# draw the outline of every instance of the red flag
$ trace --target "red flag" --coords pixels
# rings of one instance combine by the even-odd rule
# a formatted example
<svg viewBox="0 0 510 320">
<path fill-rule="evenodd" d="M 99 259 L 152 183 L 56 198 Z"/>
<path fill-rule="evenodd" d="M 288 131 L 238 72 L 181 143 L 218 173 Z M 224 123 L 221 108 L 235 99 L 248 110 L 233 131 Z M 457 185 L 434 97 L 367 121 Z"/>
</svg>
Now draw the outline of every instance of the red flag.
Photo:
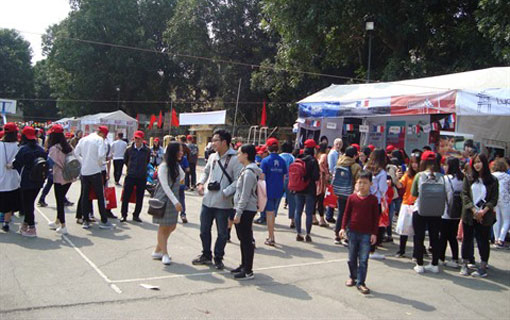
<svg viewBox="0 0 510 320">
<path fill-rule="evenodd" d="M 175 110 L 176 109 L 172 109 L 171 122 L 171 126 L 173 126 L 178 127 L 179 125 L 179 120 L 177 116 L 177 114 Z"/>
<path fill-rule="evenodd" d="M 157 125 L 159 129 L 160 128 L 161 128 L 163 123 L 162 112 L 160 111 Z"/>
<path fill-rule="evenodd" d="M 151 130 L 153 127 L 153 125 L 156 120 L 156 116 L 153 114 L 152 113 L 150 120 L 149 126 L 149 130 Z"/>
<path fill-rule="evenodd" d="M 262 126 L 266 126 L 267 117 L 266 110 L 266 103 L 264 99 L 262 112 L 261 116 L 261 120 L 260 125 Z"/>
</svg>

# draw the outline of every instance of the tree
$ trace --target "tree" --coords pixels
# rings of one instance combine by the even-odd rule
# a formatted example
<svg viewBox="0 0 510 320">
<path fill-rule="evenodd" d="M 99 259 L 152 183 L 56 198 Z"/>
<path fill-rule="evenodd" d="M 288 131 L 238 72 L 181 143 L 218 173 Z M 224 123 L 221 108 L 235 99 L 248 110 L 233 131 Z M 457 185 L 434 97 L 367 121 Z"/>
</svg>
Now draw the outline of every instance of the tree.
<svg viewBox="0 0 510 320">
<path fill-rule="evenodd" d="M 56 119 L 58 115 L 57 105 L 52 96 L 52 92 L 49 81 L 48 72 L 48 60 L 42 60 L 37 62 L 33 68 L 34 76 L 34 97 L 36 100 L 31 102 L 30 107 L 25 109 L 24 115 L 28 118 L 52 119 Z"/>
<path fill-rule="evenodd" d="M 17 31 L 6 29 L 0 29 L 0 97 L 8 99 L 10 98 L 15 99 L 31 98 L 33 91 L 33 71 L 31 65 L 31 51 L 29 42 L 23 39 Z M 18 107 L 25 111 L 29 104 L 22 100 L 17 103 Z"/>
</svg>

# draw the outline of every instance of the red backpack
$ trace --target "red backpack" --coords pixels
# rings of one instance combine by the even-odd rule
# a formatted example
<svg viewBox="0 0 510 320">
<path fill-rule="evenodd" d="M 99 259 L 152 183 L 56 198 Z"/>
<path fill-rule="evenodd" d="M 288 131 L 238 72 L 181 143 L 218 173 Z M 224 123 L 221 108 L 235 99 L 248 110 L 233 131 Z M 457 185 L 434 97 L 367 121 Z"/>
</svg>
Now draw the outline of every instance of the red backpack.
<svg viewBox="0 0 510 320">
<path fill-rule="evenodd" d="M 306 179 L 306 163 L 301 159 L 296 159 L 289 167 L 289 179 L 288 188 L 290 191 L 299 192 L 305 190 L 309 183 Z"/>
</svg>

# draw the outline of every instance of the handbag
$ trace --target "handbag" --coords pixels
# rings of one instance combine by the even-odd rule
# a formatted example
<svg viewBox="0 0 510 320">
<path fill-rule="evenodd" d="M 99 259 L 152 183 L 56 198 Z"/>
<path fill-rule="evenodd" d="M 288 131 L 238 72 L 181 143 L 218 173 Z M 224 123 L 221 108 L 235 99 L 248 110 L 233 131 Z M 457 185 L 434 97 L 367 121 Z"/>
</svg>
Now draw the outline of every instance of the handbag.
<svg viewBox="0 0 510 320">
<path fill-rule="evenodd" d="M 328 185 L 326 189 L 324 200 L 323 202 L 324 206 L 331 208 L 335 208 L 337 207 L 338 199 L 337 195 L 335 195 L 332 185 Z"/>
<path fill-rule="evenodd" d="M 412 236 L 414 235 L 414 231 L 412 223 L 413 211 L 413 206 L 411 205 L 407 205 L 403 204 L 400 209 L 400 211 L 398 217 L 397 224 L 395 230 L 395 232 L 401 235 Z"/>
<path fill-rule="evenodd" d="M 105 190 L 105 206 L 107 210 L 109 210 L 117 208 L 116 190 L 115 189 L 114 187 L 106 187 Z"/>
<path fill-rule="evenodd" d="M 158 199 L 154 198 L 149 198 L 149 203 L 148 214 L 156 218 L 161 218 L 164 216 L 166 207 L 166 201 L 162 201 Z"/>
</svg>

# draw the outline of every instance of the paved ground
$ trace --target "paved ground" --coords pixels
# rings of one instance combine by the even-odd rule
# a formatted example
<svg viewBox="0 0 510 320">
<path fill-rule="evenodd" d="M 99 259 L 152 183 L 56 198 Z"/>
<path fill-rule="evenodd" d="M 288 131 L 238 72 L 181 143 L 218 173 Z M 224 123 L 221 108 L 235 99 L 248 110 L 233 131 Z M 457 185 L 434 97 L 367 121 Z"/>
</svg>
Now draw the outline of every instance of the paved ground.
<svg viewBox="0 0 510 320">
<path fill-rule="evenodd" d="M 179 224 L 168 243 L 174 263 L 168 267 L 150 258 L 156 239 L 156 227 L 144 210 L 142 224 L 132 223 L 118 224 L 114 231 L 101 231 L 95 226 L 89 230 L 84 230 L 74 222 L 74 206 L 67 211 L 69 236 L 61 237 L 47 229 L 47 221 L 55 217 L 55 201 L 52 193 L 47 199 L 50 207 L 37 209 L 38 237 L 34 239 L 23 238 L 14 232 L 0 234 L 0 319 L 93 318 L 104 319 L 159 318 L 296 318 L 414 319 L 419 318 L 508 319 L 510 312 L 510 250 L 491 251 L 490 276 L 484 280 L 460 276 L 456 269 L 443 269 L 439 275 L 413 273 L 411 259 L 389 258 L 383 261 L 370 261 L 367 285 L 373 290 L 371 295 L 363 296 L 354 289 L 343 286 L 348 275 L 347 264 L 347 249 L 333 244 L 331 229 L 315 227 L 312 231 L 314 243 L 297 243 L 284 215 L 277 218 L 277 248 L 270 248 L 261 244 L 266 235 L 264 227 L 254 226 L 258 246 L 255 256 L 255 280 L 243 282 L 234 281 L 228 272 L 218 272 L 210 267 L 192 266 L 190 261 L 201 251 L 198 216 L 202 198 L 187 192 L 188 217 L 191 222 L 186 225 Z M 234 235 L 232 243 L 227 245 L 225 261 L 226 267 L 237 267 L 240 257 L 238 242 Z M 79 184 L 73 184 L 69 198 L 77 200 Z M 159 285 L 159 291 L 145 289 L 140 284 Z M 396 253 L 396 245 L 391 244 L 381 252 Z M 13 229 L 17 229 L 20 219 L 15 219 Z"/>
</svg>

